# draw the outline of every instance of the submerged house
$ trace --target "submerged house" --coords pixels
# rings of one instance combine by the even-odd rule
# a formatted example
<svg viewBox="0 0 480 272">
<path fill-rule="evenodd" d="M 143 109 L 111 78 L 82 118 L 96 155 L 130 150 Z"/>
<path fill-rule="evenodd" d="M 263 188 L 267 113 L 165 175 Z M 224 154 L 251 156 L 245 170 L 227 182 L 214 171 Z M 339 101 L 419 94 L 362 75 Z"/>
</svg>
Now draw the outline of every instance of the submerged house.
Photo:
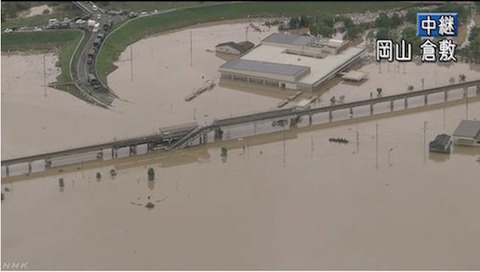
<svg viewBox="0 0 480 272">
<path fill-rule="evenodd" d="M 240 55 L 245 53 L 254 47 L 253 43 L 248 41 L 244 41 L 239 43 L 231 42 L 221 43 L 216 46 L 216 52 L 219 53 L 231 54 L 236 55 Z"/>
<path fill-rule="evenodd" d="M 459 125 L 453 134 L 454 143 L 457 145 L 480 146 L 480 121 L 472 120 L 463 120 Z"/>
<path fill-rule="evenodd" d="M 446 134 L 439 134 L 441 135 L 437 135 L 435 139 L 429 143 L 429 151 L 432 152 L 445 153 L 450 154 L 451 152 L 452 141 L 450 136 Z"/>
</svg>

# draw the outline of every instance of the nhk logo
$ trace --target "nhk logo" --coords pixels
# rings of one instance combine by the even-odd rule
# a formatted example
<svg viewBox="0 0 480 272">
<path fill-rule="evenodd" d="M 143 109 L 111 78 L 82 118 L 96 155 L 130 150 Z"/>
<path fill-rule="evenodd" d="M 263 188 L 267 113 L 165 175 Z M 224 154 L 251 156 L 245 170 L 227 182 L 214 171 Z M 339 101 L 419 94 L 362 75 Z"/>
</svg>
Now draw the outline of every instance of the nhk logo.
<svg viewBox="0 0 480 272">
<path fill-rule="evenodd" d="M 3 263 L 2 264 L 2 270 L 16 270 L 14 269 L 20 270 L 24 270 L 28 269 L 28 262 L 5 262 Z"/>
</svg>

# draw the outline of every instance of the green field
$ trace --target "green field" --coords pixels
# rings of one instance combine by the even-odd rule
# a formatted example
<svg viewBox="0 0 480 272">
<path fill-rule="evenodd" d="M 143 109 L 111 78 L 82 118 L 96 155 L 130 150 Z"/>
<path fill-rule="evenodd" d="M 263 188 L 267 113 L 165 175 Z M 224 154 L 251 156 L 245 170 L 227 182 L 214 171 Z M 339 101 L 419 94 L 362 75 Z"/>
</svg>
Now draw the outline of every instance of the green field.
<svg viewBox="0 0 480 272">
<path fill-rule="evenodd" d="M 239 18 L 254 17 L 288 16 L 306 14 L 306 15 L 343 13 L 355 11 L 359 12 L 386 9 L 412 7 L 415 3 L 403 2 L 365 2 L 361 3 L 355 2 L 242 2 L 244 3 L 227 4 L 221 3 L 214 6 L 206 6 L 184 9 L 162 14 L 140 18 L 131 21 L 122 26 L 107 39 L 99 55 L 97 63 L 97 70 L 99 78 L 102 82 L 106 83 L 106 78 L 108 74 L 115 70 L 113 63 L 126 48 L 129 45 L 147 36 L 169 30 L 205 22 Z"/>
<path fill-rule="evenodd" d="M 179 2 L 157 1 L 141 1 L 135 2 L 131 1 L 119 2 L 114 2 L 111 1 L 107 2 L 96 2 L 100 7 L 106 11 L 111 10 L 138 11 L 137 12 L 157 10 L 165 10 L 175 8 L 183 8 L 199 6 L 205 6 L 218 3 L 219 2 L 213 2 L 191 1 Z"/>
</svg>

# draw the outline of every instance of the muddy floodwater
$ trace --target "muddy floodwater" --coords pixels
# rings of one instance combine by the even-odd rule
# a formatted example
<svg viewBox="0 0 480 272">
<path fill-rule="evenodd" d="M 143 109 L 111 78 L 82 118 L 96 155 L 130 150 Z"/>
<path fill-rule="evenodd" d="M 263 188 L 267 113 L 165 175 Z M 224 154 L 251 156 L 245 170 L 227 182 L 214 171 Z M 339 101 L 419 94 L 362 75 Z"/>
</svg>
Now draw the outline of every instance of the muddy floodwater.
<svg viewBox="0 0 480 272">
<path fill-rule="evenodd" d="M 255 127 L 257 133 L 268 130 L 272 133 L 247 137 L 241 133 L 253 130 L 251 125 L 227 128 L 224 141 L 173 152 L 159 152 L 95 164 L 60 167 L 14 182 L 2 177 L 2 262 L 27 262 L 28 269 L 131 269 L 180 270 L 341 269 L 395 270 L 412 269 L 480 270 L 480 178 L 480 148 L 456 147 L 451 155 L 429 153 L 426 145 L 440 133 L 452 134 L 462 119 L 480 120 L 480 101 L 474 98 L 467 104 L 464 100 L 423 110 L 421 106 L 411 110 L 406 114 L 396 113 L 332 123 L 316 121 L 328 115 L 316 116 L 313 127 L 303 121 L 295 128 L 283 130 L 266 122 Z M 65 93 L 43 87 L 43 55 L 2 56 L 2 159 L 103 142 L 107 140 L 155 132 L 159 127 L 197 120 L 200 124 L 217 118 L 274 108 L 281 98 L 258 91 L 244 91 L 218 86 L 189 102 L 182 99 L 207 79 L 218 80 L 217 67 L 225 62 L 210 52 L 218 42 L 244 40 L 246 23 L 192 28 L 192 66 L 190 66 L 190 30 L 184 30 L 146 39 L 133 45 L 133 81 L 129 47 L 121 56 L 118 69 L 108 77 L 109 85 L 123 100 L 115 100 L 113 111 L 91 106 Z M 409 62 L 395 74 L 392 67 L 370 63 L 358 69 L 369 73 L 369 80 L 357 85 L 343 82 L 331 88 L 321 103 L 333 96 L 345 95 L 345 100 L 365 99 L 378 87 L 382 87 L 384 96 L 400 92 L 410 83 L 419 91 L 423 77 L 425 88 L 448 84 L 449 77 L 464 73 L 468 80 L 479 79 L 480 75 L 466 64 L 459 63 L 446 67 L 432 66 L 429 70 Z M 58 72 L 55 68 L 56 56 L 46 55 L 47 82 L 53 81 Z M 248 39 L 255 42 L 272 32 L 255 32 L 250 29 Z M 329 142 L 332 137 L 346 138 L 350 143 L 341 144 Z M 155 171 L 155 181 L 148 181 L 147 171 L 151 166 Z M 227 157 L 221 157 L 221 147 L 227 147 Z M 59 187 L 59 178 L 64 178 L 64 187 Z M 144 206 L 149 202 L 155 205 L 150 210 Z M 110 169 L 116 169 L 116 176 L 110 176 Z"/>
<path fill-rule="evenodd" d="M 237 140 L 222 143 L 229 150 L 226 159 L 222 158 L 219 146 L 201 147 L 183 151 L 124 160 L 108 166 L 7 184 L 1 189 L 10 188 L 2 205 L 2 257 L 4 262 L 20 260 L 28 262 L 31 269 L 434 269 L 479 269 L 480 233 L 480 181 L 479 148 L 458 148 L 450 155 L 425 153 L 423 121 L 428 120 L 426 136 L 428 141 L 438 133 L 452 131 L 465 114 L 465 107 L 460 105 L 445 109 L 445 122 L 442 109 L 358 123 L 358 146 L 355 122 L 337 127 L 316 129 L 301 128 L 266 136 L 243 138 L 245 145 Z M 329 137 L 345 137 L 351 142 L 346 145 L 327 142 Z M 480 118 L 479 102 L 470 106 L 470 115 Z M 153 167 L 156 173 L 154 182 L 148 182 L 147 167 Z M 379 127 L 377 161 L 375 144 L 376 123 Z M 58 180 L 62 176 L 65 180 L 65 188 L 59 188 Z M 112 167 L 118 170 L 114 179 L 108 174 Z M 156 206 L 149 210 L 144 206 L 150 200 Z M 102 174 L 101 181 L 95 178 L 96 171 Z"/>
</svg>

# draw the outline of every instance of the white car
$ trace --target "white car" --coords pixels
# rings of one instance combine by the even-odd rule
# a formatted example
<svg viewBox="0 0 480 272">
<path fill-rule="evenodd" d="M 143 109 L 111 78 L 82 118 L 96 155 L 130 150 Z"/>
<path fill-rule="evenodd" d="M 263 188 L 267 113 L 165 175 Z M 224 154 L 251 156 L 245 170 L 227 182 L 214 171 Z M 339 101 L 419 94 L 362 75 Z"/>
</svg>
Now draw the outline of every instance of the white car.
<svg viewBox="0 0 480 272">
<path fill-rule="evenodd" d="M 13 30 L 9 28 L 6 28 L 4 31 L 4 33 L 9 33 L 13 32 Z"/>
<path fill-rule="evenodd" d="M 42 31 L 43 29 L 39 27 L 35 27 L 34 30 L 35 31 Z"/>
<path fill-rule="evenodd" d="M 101 14 L 98 14 L 97 16 L 97 20 L 101 20 Z"/>
<path fill-rule="evenodd" d="M 94 5 L 92 6 L 93 10 L 93 11 L 97 11 L 98 9 L 96 5 Z"/>
</svg>

